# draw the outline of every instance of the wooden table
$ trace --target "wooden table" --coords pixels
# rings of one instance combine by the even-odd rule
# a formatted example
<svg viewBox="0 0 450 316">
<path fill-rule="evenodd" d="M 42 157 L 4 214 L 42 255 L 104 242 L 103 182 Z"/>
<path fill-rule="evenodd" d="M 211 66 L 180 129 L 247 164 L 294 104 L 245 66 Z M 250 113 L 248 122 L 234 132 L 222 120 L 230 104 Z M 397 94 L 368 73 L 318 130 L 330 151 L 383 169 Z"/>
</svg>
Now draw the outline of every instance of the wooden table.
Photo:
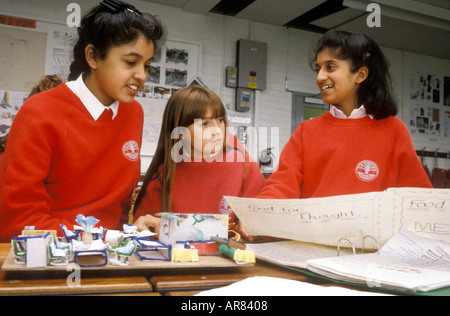
<svg viewBox="0 0 450 316">
<path fill-rule="evenodd" d="M 259 276 L 275 277 L 307 282 L 313 281 L 312 278 L 306 276 L 295 272 L 282 269 L 271 265 L 261 263 L 257 262 L 253 267 L 243 267 L 234 269 L 230 269 L 227 271 L 212 271 L 205 273 L 192 273 L 180 275 L 166 275 L 168 274 L 157 275 L 150 278 L 150 282 L 155 290 L 163 294 L 170 292 L 189 291 L 200 291 L 225 286 L 245 279 L 250 277 Z"/>
<path fill-rule="evenodd" d="M 309 282 L 318 281 L 293 271 L 287 270 L 271 265 L 259 263 L 251 266 L 245 266 L 235 265 L 231 267 L 190 268 L 172 269 L 125 269 L 115 270 L 98 268 L 97 270 L 82 270 L 79 286 L 68 285 L 68 277 L 72 271 L 57 271 L 53 270 L 35 271 L 0 271 L 0 295 L 52 295 L 56 294 L 69 295 L 152 295 L 156 296 L 163 295 L 191 295 L 204 290 L 223 286 L 255 276 L 269 276 Z M 10 252 L 11 244 L 0 244 L 0 263 L 4 263 Z"/>
<path fill-rule="evenodd" d="M 11 247 L 11 245 L 9 244 L 0 243 L 0 266 L 1 266 L 8 255 L 10 251 Z"/>
</svg>

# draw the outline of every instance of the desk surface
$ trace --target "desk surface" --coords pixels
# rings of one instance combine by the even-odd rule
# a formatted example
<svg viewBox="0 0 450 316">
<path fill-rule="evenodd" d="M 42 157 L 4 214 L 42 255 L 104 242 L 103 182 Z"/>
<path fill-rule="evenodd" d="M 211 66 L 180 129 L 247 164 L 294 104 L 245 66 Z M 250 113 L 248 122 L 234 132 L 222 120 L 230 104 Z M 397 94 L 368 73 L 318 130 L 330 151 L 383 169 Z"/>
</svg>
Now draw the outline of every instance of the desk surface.
<svg viewBox="0 0 450 316">
<path fill-rule="evenodd" d="M 301 281 L 313 282 L 312 278 L 298 273 L 258 262 L 252 266 L 223 266 L 203 268 L 177 269 L 123 269 L 119 270 L 107 269 L 101 269 L 82 271 L 81 283 L 76 287 L 67 282 L 74 281 L 70 277 L 72 271 L 60 270 L 29 271 L 25 270 L 9 271 L 0 271 L 0 295 L 33 295 L 37 294 L 44 295 L 48 294 L 93 295 L 128 295 L 132 294 L 141 295 L 162 295 L 175 292 L 190 295 L 199 291 L 227 285 L 254 276 L 268 276 L 284 278 Z M 0 263 L 4 263 L 10 252 L 11 244 L 0 244 Z"/>
<path fill-rule="evenodd" d="M 11 248 L 11 245 L 9 244 L 0 243 L 0 265 L 2 265 L 9 253 Z"/>
</svg>

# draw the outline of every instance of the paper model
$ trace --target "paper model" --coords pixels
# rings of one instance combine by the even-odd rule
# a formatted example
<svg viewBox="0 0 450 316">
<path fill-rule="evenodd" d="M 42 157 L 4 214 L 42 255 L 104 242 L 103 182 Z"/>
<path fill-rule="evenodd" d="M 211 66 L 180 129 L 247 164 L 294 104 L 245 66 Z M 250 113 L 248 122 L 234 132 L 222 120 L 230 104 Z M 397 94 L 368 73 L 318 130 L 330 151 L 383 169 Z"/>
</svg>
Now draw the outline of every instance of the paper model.
<svg viewBox="0 0 450 316">
<path fill-rule="evenodd" d="M 210 242 L 212 237 L 216 237 L 228 239 L 228 229 L 229 215 L 213 214 L 187 214 L 165 213 L 158 213 L 161 217 L 160 236 L 160 241 L 166 244 L 175 245 L 176 243 L 195 242 Z"/>
<path fill-rule="evenodd" d="M 79 214 L 76 218 L 76 222 L 81 225 L 83 229 L 83 233 L 82 240 L 85 245 L 89 245 L 92 243 L 93 239 L 93 235 L 92 231 L 95 225 L 99 223 L 100 221 L 95 218 L 91 216 L 90 217 L 86 217 L 83 215 Z"/>
<path fill-rule="evenodd" d="M 136 226 L 124 224 L 123 232 L 95 227 L 100 221 L 93 217 L 86 217 L 80 213 L 74 221 L 81 226 L 73 225 L 73 231 L 61 224 L 61 228 L 65 241 L 49 234 L 42 236 L 33 236 L 33 230 L 27 226 L 27 234 L 31 235 L 13 238 L 11 242 L 14 251 L 16 264 L 26 264 L 30 267 L 39 267 L 63 265 L 68 265 L 71 261 L 83 267 L 100 267 L 109 264 L 125 266 L 129 264 L 131 257 L 135 254 L 142 260 L 178 261 L 183 262 L 197 262 L 199 254 L 216 254 L 218 246 L 210 239 L 215 238 L 227 239 L 229 215 L 191 214 L 183 214 L 161 213 L 161 221 L 160 240 L 153 239 L 156 234 L 149 231 L 138 232 Z M 41 231 L 36 231 L 37 235 Z M 197 247 L 201 249 L 200 253 Z"/>
</svg>

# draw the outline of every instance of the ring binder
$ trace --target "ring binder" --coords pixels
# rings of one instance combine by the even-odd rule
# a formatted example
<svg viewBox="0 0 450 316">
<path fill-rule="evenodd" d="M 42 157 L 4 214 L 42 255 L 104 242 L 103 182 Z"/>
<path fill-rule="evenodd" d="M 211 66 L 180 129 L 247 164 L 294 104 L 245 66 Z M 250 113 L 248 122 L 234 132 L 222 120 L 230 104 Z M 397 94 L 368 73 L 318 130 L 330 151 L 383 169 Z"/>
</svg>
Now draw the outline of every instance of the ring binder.
<svg viewBox="0 0 450 316">
<path fill-rule="evenodd" d="M 346 241 L 347 242 L 352 246 L 353 254 L 354 255 L 356 255 L 356 248 L 353 242 L 346 238 L 340 238 L 337 243 L 337 254 L 338 258 L 340 255 L 340 245 L 342 241 Z M 380 245 L 376 238 L 370 235 L 365 235 L 362 239 L 362 244 L 361 253 L 364 254 L 365 248 L 365 240 L 368 238 L 370 238 L 374 240 L 377 246 L 377 254 L 380 250 Z"/>
<path fill-rule="evenodd" d="M 362 254 L 364 254 L 365 246 L 365 240 L 368 238 L 370 238 L 374 240 L 377 246 L 377 254 L 380 250 L 380 245 L 378 241 L 372 236 L 371 235 L 367 235 L 363 237 L 362 248 Z"/>
<path fill-rule="evenodd" d="M 350 243 L 352 247 L 353 251 L 353 255 L 356 255 L 356 252 L 354 244 L 349 240 L 346 238 L 343 238 L 339 239 L 339 240 L 337 244 L 337 255 L 339 258 L 340 252 L 340 245 L 341 241 L 346 241 Z"/>
</svg>

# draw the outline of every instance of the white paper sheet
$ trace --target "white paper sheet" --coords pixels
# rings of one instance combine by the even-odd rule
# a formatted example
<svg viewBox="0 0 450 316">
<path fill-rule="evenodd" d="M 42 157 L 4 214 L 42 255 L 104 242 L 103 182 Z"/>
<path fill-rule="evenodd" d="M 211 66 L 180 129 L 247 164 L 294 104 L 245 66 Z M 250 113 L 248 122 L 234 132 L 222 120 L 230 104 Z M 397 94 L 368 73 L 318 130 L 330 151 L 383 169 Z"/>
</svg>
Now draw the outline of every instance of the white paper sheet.
<svg viewBox="0 0 450 316">
<path fill-rule="evenodd" d="M 298 281 L 279 278 L 257 276 L 259 277 L 252 277 L 225 287 L 215 289 L 202 292 L 195 296 L 245 296 L 249 297 L 260 296 L 343 296 L 383 296 L 384 294 L 373 293 L 354 290 L 338 287 L 326 287 Z"/>
<path fill-rule="evenodd" d="M 333 246 L 325 246 L 305 243 L 297 241 L 282 241 L 276 242 L 250 244 L 246 244 L 246 250 L 253 250 L 257 258 L 269 261 L 277 264 L 305 269 L 307 268 L 307 261 L 311 259 L 330 257 L 337 255 L 337 249 Z M 348 249 L 342 249 L 341 255 L 352 254 L 352 251 Z"/>
<path fill-rule="evenodd" d="M 391 238 L 402 229 L 407 229 L 420 235 L 450 243 L 450 190 L 400 188 L 379 192 L 339 196 L 323 198 L 279 200 L 252 199 L 232 197 L 225 197 L 232 210 L 243 223 L 249 234 L 256 236 L 264 235 L 319 244 L 336 246 L 341 238 L 347 238 L 356 248 L 362 248 L 364 236 L 373 236 L 382 247 Z M 365 247 L 369 249 L 377 249 L 376 243 L 368 241 Z"/>
</svg>

